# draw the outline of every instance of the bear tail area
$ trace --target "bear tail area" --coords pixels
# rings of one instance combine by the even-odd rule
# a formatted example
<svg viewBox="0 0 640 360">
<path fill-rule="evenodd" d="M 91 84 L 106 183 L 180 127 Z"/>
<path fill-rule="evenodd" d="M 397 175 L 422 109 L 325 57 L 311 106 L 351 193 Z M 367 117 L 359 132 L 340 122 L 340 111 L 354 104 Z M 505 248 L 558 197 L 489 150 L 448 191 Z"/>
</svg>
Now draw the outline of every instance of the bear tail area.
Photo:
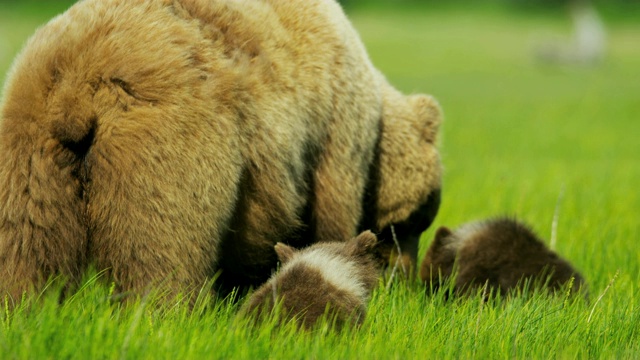
<svg viewBox="0 0 640 360">
<path fill-rule="evenodd" d="M 57 277 L 71 281 L 78 279 L 86 263 L 88 240 L 88 227 L 86 217 L 85 187 L 87 182 L 85 157 L 93 141 L 96 125 L 95 117 L 72 114 L 50 117 L 7 98 L 0 113 L 0 300 L 9 295 L 9 303 L 16 303 L 26 291 L 39 291 L 50 278 Z"/>
</svg>

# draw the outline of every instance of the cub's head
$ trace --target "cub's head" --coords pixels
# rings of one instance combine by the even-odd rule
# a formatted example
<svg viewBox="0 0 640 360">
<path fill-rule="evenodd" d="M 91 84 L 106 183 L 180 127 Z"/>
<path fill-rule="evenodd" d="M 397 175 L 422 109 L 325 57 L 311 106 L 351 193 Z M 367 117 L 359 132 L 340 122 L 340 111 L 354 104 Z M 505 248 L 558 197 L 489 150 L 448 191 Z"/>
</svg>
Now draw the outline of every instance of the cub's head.
<svg viewBox="0 0 640 360">
<path fill-rule="evenodd" d="M 415 267 L 420 236 L 432 223 L 439 209 L 442 169 L 437 145 L 439 128 L 442 120 L 442 112 L 435 99 L 427 95 L 404 96 L 384 81 L 382 90 L 383 102 L 381 128 L 378 149 L 371 172 L 364 213 L 370 220 L 363 222 L 362 227 L 368 226 L 379 233 L 378 237 L 386 245 L 388 254 L 394 253 L 398 246 L 393 242 L 395 237 L 401 250 L 402 264 L 406 271 L 411 271 Z"/>
<path fill-rule="evenodd" d="M 304 249 L 298 250 L 288 245 L 279 242 L 274 247 L 277 256 L 282 265 L 285 265 L 304 254 L 314 254 L 319 257 L 327 256 L 336 257 L 376 272 L 380 269 L 382 264 L 378 240 L 375 234 L 370 231 L 364 231 L 357 236 L 345 242 L 328 242 L 318 243 Z"/>
</svg>

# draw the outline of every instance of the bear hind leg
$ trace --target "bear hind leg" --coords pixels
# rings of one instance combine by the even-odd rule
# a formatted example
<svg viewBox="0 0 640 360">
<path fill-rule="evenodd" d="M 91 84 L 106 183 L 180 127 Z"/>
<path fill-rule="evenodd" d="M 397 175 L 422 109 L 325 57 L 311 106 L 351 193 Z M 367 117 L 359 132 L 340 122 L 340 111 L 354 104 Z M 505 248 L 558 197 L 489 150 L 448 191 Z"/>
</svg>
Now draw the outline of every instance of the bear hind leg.
<svg viewBox="0 0 640 360">
<path fill-rule="evenodd" d="M 19 301 L 25 291 L 40 291 L 50 278 L 60 276 L 71 282 L 77 281 L 86 265 L 87 232 L 83 194 L 84 185 L 82 179 L 82 156 L 79 149 L 71 149 L 55 139 L 42 137 L 35 141 L 18 140 L 5 141 L 0 154 L 0 297 L 9 296 L 15 302 Z"/>
</svg>

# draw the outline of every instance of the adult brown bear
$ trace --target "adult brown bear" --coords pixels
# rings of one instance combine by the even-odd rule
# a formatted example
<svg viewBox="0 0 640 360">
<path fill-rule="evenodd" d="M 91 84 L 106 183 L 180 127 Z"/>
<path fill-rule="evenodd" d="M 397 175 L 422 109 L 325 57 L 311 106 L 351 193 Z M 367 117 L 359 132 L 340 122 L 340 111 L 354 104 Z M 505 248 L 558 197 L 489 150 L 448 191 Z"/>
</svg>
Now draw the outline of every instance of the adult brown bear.
<svg viewBox="0 0 640 360">
<path fill-rule="evenodd" d="M 160 282 L 173 292 L 186 291 L 200 285 L 221 269 L 225 285 L 259 284 L 268 278 L 277 260 L 273 247 L 278 240 L 299 247 L 318 241 L 347 240 L 368 227 L 379 233 L 382 240 L 390 243 L 389 227 L 393 223 L 406 256 L 415 262 L 418 235 L 429 226 L 438 209 L 441 169 L 435 142 L 441 118 L 439 107 L 431 97 L 423 95 L 404 96 L 397 92 L 371 64 L 361 42 L 337 3 L 327 0 L 83 0 L 38 30 L 17 58 L 6 82 L 0 121 L 0 293 L 18 297 L 23 291 L 40 287 L 51 276 L 62 275 L 74 282 L 90 263 L 107 271 L 120 290 L 137 293 Z"/>
</svg>

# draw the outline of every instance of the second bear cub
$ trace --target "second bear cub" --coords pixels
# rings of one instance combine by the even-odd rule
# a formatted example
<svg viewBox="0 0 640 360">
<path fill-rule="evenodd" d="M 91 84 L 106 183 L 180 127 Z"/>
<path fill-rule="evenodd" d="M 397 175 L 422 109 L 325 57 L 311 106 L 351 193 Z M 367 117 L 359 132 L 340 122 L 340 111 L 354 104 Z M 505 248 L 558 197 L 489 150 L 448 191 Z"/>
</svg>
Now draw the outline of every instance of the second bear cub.
<svg viewBox="0 0 640 360">
<path fill-rule="evenodd" d="M 255 291 L 244 306 L 244 313 L 256 312 L 258 317 L 268 314 L 278 302 L 285 319 L 295 319 L 305 328 L 310 329 L 323 315 L 327 315 L 329 320 L 334 320 L 337 327 L 349 324 L 361 324 L 366 312 L 366 306 L 371 292 L 377 283 L 381 264 L 376 255 L 377 238 L 371 231 L 366 231 L 346 242 L 333 242 L 319 243 L 302 250 L 297 250 L 282 243 L 275 244 L 275 248 L 282 267 L 271 279 Z"/>
<path fill-rule="evenodd" d="M 421 265 L 420 274 L 422 280 L 434 289 L 440 287 L 440 282 L 450 277 L 454 271 L 454 263 L 457 270 L 454 287 L 456 293 L 472 293 L 486 284 L 489 290 L 497 291 L 503 295 L 513 289 L 521 288 L 526 281 L 534 281 L 531 285 L 545 284 L 551 290 L 559 290 L 573 278 L 573 289 L 579 289 L 584 283 L 584 279 L 569 263 L 547 247 L 528 226 L 515 220 L 506 218 L 500 218 L 491 220 L 468 223 L 453 231 L 445 227 L 439 227 Z"/>
</svg>

